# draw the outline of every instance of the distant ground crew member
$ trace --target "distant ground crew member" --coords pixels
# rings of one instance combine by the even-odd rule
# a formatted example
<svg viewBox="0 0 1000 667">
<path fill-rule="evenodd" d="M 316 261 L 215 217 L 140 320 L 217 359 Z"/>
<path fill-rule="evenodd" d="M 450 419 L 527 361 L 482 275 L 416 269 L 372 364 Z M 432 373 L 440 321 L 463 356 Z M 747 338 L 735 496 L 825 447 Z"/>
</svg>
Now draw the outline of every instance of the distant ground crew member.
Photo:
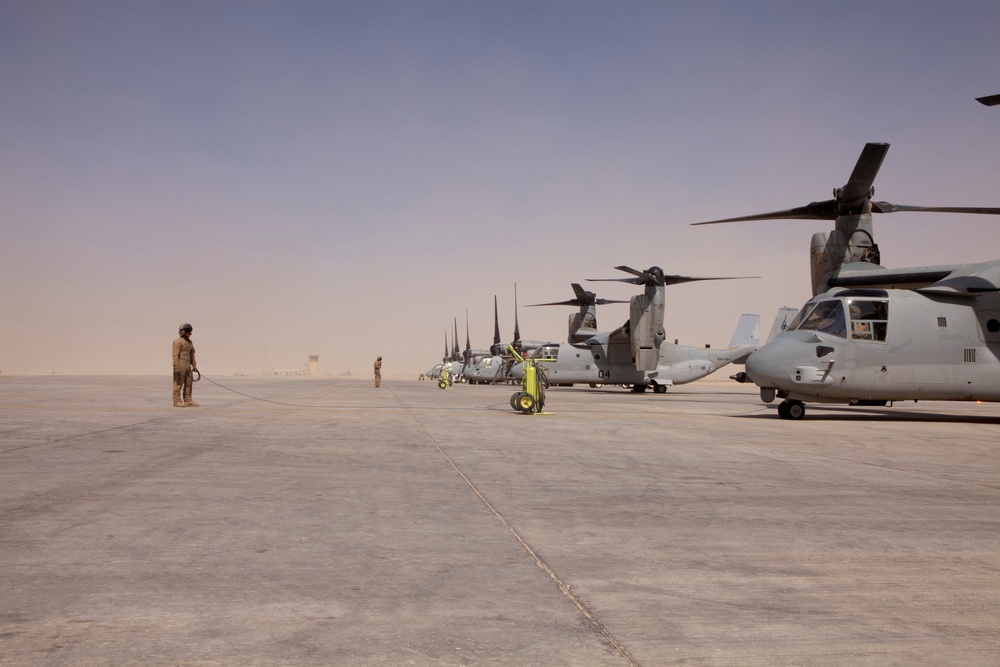
<svg viewBox="0 0 1000 667">
<path fill-rule="evenodd" d="M 173 375 L 173 407 L 200 407 L 192 399 L 193 373 L 198 372 L 195 355 L 195 349 L 190 339 L 193 328 L 191 324 L 185 323 L 179 327 L 180 337 L 174 340 L 172 347 Z M 183 389 L 183 402 L 181 394 Z"/>
<path fill-rule="evenodd" d="M 374 385 L 377 389 L 380 387 L 381 377 L 382 357 L 379 355 L 374 363 Z"/>
</svg>

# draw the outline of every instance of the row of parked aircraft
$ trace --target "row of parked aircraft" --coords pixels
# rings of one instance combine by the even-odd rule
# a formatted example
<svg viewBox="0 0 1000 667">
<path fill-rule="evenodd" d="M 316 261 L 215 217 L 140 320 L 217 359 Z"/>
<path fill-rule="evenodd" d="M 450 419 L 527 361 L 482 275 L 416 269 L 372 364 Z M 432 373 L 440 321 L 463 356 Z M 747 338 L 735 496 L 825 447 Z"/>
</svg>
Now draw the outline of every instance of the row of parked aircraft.
<svg viewBox="0 0 1000 667">
<path fill-rule="evenodd" d="M 885 143 L 867 143 L 846 185 L 835 189 L 832 199 L 763 214 L 694 223 L 698 225 L 773 219 L 834 220 L 832 231 L 814 233 L 810 247 L 812 298 L 800 309 L 780 309 L 765 345 L 759 341 L 759 316 L 743 315 L 728 349 L 686 347 L 667 341 L 664 326 L 664 289 L 680 282 L 719 279 L 665 275 L 658 266 L 641 272 L 626 266 L 615 267 L 631 275 L 623 281 L 643 286 L 643 292 L 631 298 L 629 320 L 612 332 L 597 331 L 596 306 L 604 301 L 574 283 L 575 300 L 540 305 L 577 305 L 580 311 L 571 316 L 567 343 L 522 342 L 515 323 L 515 342 L 531 354 L 555 359 L 545 364 L 549 384 L 622 384 L 640 393 L 651 387 L 660 394 L 671 385 L 695 381 L 730 363 L 745 363 L 746 371 L 732 376 L 740 382 L 755 382 L 765 403 L 781 398 L 777 413 L 784 419 L 802 419 L 808 402 L 882 406 L 902 400 L 1000 401 L 1000 260 L 973 263 L 891 269 L 881 265 L 872 222 L 873 213 L 924 212 L 1000 215 L 1000 208 L 909 206 L 874 200 L 874 181 L 890 146 Z M 468 382 L 499 381 L 518 377 L 518 367 L 503 354 L 497 325 L 494 346 L 482 356 L 467 348 L 464 356 L 457 351 L 457 322 L 454 350 L 446 362 Z"/>
<path fill-rule="evenodd" d="M 622 385 L 639 394 L 651 388 L 655 393 L 665 393 L 669 387 L 698 380 L 731 363 L 742 364 L 749 355 L 760 347 L 760 317 L 755 314 L 744 314 L 740 318 L 729 346 L 721 349 L 687 346 L 668 341 L 664 325 L 666 287 L 687 282 L 733 278 L 702 278 L 664 274 L 661 268 L 655 266 L 643 271 L 620 265 L 619 270 L 630 274 L 630 278 L 610 279 L 643 286 L 643 292 L 630 298 L 630 319 L 614 330 L 603 332 L 598 331 L 596 307 L 603 304 L 627 302 L 602 299 L 572 282 L 575 297 L 570 300 L 532 306 L 576 306 L 579 310 L 569 316 L 567 341 L 563 343 L 521 339 L 515 313 L 514 347 L 522 355 L 547 359 L 542 367 L 548 384 L 557 386 L 588 385 Z M 471 348 L 467 325 L 466 349 L 459 351 L 457 321 L 450 353 L 446 333 L 445 354 L 442 362 L 426 374 L 434 379 L 440 377 L 443 366 L 453 378 L 473 384 L 520 381 L 521 366 L 501 343 L 496 299 L 494 343 L 489 350 Z M 777 332 L 794 317 L 794 309 L 782 308 L 771 330 Z"/>
</svg>

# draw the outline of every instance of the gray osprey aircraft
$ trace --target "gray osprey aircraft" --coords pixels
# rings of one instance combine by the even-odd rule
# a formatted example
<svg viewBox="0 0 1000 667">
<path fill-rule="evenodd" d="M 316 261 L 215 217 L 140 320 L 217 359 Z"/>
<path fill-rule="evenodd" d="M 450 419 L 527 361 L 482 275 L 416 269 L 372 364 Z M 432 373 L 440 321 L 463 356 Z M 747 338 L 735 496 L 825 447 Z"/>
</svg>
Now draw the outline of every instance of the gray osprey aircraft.
<svg viewBox="0 0 1000 667">
<path fill-rule="evenodd" d="M 855 405 L 881 405 L 900 400 L 1000 400 L 1000 260 L 976 263 L 893 269 L 881 266 L 878 246 L 874 243 L 872 214 L 908 211 L 1000 215 L 1000 208 L 907 206 L 872 200 L 874 180 L 890 145 L 870 142 L 864 149 L 845 187 L 834 189 L 834 198 L 787 210 L 695 224 L 775 219 L 834 220 L 833 231 L 815 233 L 811 245 L 812 296 L 785 332 L 750 356 L 746 363 L 746 375 L 759 386 L 763 402 L 783 398 L 777 412 L 784 419 L 802 419 L 806 402 L 845 403 Z"/>
<path fill-rule="evenodd" d="M 514 357 L 507 352 L 508 346 L 501 343 L 498 313 L 497 300 L 495 295 L 495 327 L 493 344 L 488 352 L 484 351 L 474 351 L 470 362 L 462 371 L 462 377 L 471 384 L 489 384 L 508 381 L 512 379 L 510 374 L 511 368 L 514 363 Z M 510 344 L 522 352 L 535 349 L 547 344 L 547 341 L 529 340 L 521 340 L 517 312 L 517 291 L 515 282 L 514 298 L 515 310 L 513 340 Z"/>
<path fill-rule="evenodd" d="M 442 363 L 437 364 L 425 373 L 425 377 L 432 379 L 436 379 L 441 377 L 442 368 L 447 368 L 449 372 L 454 372 L 455 369 L 460 368 L 461 358 L 457 343 L 457 319 L 456 322 L 456 333 L 454 345 L 449 352 L 448 330 L 445 330 L 445 339 L 444 354 L 442 358 Z"/>
<path fill-rule="evenodd" d="M 644 286 L 644 293 L 631 297 L 630 319 L 622 326 L 612 332 L 596 334 L 580 343 L 548 344 L 538 349 L 538 355 L 555 360 L 544 364 L 547 380 L 552 385 L 582 383 L 631 385 L 634 392 L 641 393 L 651 386 L 656 393 L 665 393 L 669 386 L 690 382 L 701 378 L 730 363 L 739 363 L 759 346 L 759 316 L 745 314 L 741 319 L 731 346 L 725 349 L 691 347 L 667 342 L 664 327 L 664 294 L 666 286 L 695 281 L 733 279 L 729 278 L 698 278 L 664 274 L 661 268 L 654 266 L 644 272 L 620 265 L 618 270 L 631 274 L 632 278 L 608 279 Z M 515 365 L 511 375 L 519 377 L 519 366 Z"/>
<path fill-rule="evenodd" d="M 497 300 L 494 296 L 495 315 L 494 322 L 495 326 L 493 343 L 488 351 L 473 351 L 469 362 L 462 372 L 465 380 L 471 384 L 489 384 L 504 381 L 509 371 L 510 364 L 505 363 L 504 346 L 501 344 Z"/>
</svg>

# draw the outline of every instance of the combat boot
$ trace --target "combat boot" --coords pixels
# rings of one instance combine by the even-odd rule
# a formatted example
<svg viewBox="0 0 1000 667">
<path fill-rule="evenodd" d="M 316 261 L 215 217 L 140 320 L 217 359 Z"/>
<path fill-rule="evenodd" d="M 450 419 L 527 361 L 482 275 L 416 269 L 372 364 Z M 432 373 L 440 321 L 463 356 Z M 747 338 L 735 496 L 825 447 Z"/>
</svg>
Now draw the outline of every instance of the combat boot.
<svg viewBox="0 0 1000 667">
<path fill-rule="evenodd" d="M 185 404 L 181 402 L 177 401 L 176 400 L 173 404 L 174 407 L 185 407 Z"/>
<path fill-rule="evenodd" d="M 200 407 L 200 404 L 197 403 L 193 401 L 188 401 L 183 405 L 186 407 Z"/>
</svg>

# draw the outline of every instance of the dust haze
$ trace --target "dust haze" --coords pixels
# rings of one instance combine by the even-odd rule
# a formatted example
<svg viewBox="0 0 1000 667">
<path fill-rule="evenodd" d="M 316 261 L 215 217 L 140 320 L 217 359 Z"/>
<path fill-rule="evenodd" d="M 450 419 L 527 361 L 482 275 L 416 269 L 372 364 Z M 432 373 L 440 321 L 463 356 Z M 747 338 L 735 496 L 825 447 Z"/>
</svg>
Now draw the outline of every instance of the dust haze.
<svg viewBox="0 0 1000 667">
<path fill-rule="evenodd" d="M 319 355 L 320 373 L 368 375 L 375 356 L 384 356 L 384 377 L 415 376 L 439 361 L 456 319 L 464 348 L 466 313 L 473 347 L 492 343 L 494 294 L 499 301 L 501 334 L 509 341 L 514 327 L 514 283 L 520 305 L 571 298 L 571 281 L 612 299 L 629 299 L 634 286 L 585 280 L 616 277 L 618 264 L 697 276 L 761 275 L 761 279 L 680 285 L 668 291 L 666 334 L 684 344 L 725 346 L 742 312 L 759 313 L 768 324 L 779 306 L 799 306 L 809 297 L 808 244 L 826 222 L 790 221 L 690 227 L 691 222 L 775 210 L 824 199 L 845 182 L 866 141 L 892 144 L 875 185 L 879 197 L 896 203 L 935 206 L 1000 206 L 1000 115 L 974 98 L 1000 92 L 1000 4 L 858 3 L 835 11 L 820 3 L 769 4 L 516 2 L 4 3 L 0 10 L 2 252 L 0 373 L 10 374 L 169 374 L 168 350 L 181 322 L 192 322 L 200 369 L 210 377 L 305 368 L 309 355 Z M 876 237 L 887 267 L 996 259 L 1000 225 L 984 216 L 898 215 L 876 217 Z M 519 327 L 525 338 L 564 340 L 570 308 L 520 308 Z M 627 304 L 598 308 L 601 329 L 616 328 L 629 317 Z"/>
</svg>

